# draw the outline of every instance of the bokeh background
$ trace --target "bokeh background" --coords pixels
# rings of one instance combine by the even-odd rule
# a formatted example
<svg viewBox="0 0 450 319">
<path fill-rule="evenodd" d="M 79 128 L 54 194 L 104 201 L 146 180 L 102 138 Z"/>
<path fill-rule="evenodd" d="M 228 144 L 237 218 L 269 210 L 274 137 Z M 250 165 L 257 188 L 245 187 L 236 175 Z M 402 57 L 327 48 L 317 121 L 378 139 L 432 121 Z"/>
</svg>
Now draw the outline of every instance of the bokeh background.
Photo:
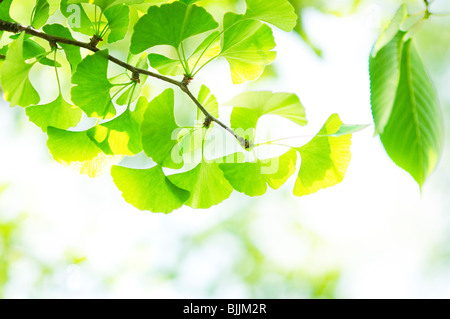
<svg viewBox="0 0 450 319">
<path fill-rule="evenodd" d="M 56 163 L 46 149 L 46 136 L 28 120 L 23 109 L 10 107 L 2 100 L 0 104 L 0 298 L 346 298 L 450 298 L 450 139 L 446 140 L 442 160 L 422 191 L 408 174 L 393 164 L 370 127 L 354 136 L 352 149 L 353 157 L 348 174 L 342 184 L 307 197 L 297 198 L 292 195 L 294 177 L 280 191 L 271 191 L 259 198 L 249 198 L 235 192 L 227 202 L 202 212 L 184 208 L 169 215 L 142 212 L 125 203 L 109 175 L 92 180 Z M 402 1 L 386 0 L 293 0 L 301 15 L 301 22 L 296 33 L 287 34 L 275 29 L 278 57 L 260 81 L 233 87 L 225 61 L 212 64 L 199 75 L 193 86 L 206 83 L 222 103 L 244 90 L 268 90 L 298 93 L 306 109 L 310 124 L 302 133 L 306 136 L 316 133 L 331 113 L 338 113 L 346 124 L 371 124 L 368 58 L 373 43 Z M 450 17 L 432 17 L 417 35 L 419 46 L 439 94 L 444 120 L 449 128 L 450 113 Z M 272 135 L 286 137 L 290 128 L 284 121 L 268 117 L 259 124 L 261 133 L 272 127 Z M 54 74 L 43 69 L 31 78 L 41 92 L 54 92 Z M 26 24 L 26 17 L 35 1 L 22 0 L 12 8 L 12 17 Z M 225 10 L 243 10 L 243 1 L 208 1 L 218 15 Z M 448 0 L 435 0 L 430 7 L 433 12 L 450 13 Z M 423 10 L 423 1 L 408 1 L 410 13 Z M 152 81 L 151 90 L 157 91 L 166 87 Z M 224 106 L 222 114 L 226 117 L 229 112 Z"/>
</svg>

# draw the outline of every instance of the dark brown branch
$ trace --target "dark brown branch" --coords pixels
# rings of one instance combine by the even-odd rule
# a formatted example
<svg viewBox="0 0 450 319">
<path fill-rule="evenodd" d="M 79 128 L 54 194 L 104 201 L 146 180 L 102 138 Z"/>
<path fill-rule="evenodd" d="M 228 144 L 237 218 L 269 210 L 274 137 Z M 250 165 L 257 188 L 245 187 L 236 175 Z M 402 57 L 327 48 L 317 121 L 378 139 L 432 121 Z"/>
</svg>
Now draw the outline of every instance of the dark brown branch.
<svg viewBox="0 0 450 319">
<path fill-rule="evenodd" d="M 235 137 L 239 144 L 246 149 L 250 149 L 250 142 L 247 140 L 237 135 L 234 131 L 208 112 L 187 87 L 191 79 L 190 77 L 188 82 L 185 77 L 181 82 L 168 77 L 143 69 L 135 67 L 109 54 L 109 60 L 114 63 L 128 70 L 133 74 L 133 78 L 139 77 L 137 75 L 143 74 L 166 82 L 179 87 L 183 92 L 187 94 L 205 116 L 206 118 L 206 122 L 215 122 L 224 129 Z M 25 32 L 26 34 L 46 40 L 51 45 L 56 43 L 72 45 L 94 52 L 101 51 L 97 47 L 98 41 L 91 40 L 91 42 L 87 43 L 83 42 L 50 35 L 46 33 L 38 31 L 31 27 L 27 27 L 20 24 L 6 21 L 0 19 L 0 31 L 5 31 L 15 33 Z"/>
</svg>

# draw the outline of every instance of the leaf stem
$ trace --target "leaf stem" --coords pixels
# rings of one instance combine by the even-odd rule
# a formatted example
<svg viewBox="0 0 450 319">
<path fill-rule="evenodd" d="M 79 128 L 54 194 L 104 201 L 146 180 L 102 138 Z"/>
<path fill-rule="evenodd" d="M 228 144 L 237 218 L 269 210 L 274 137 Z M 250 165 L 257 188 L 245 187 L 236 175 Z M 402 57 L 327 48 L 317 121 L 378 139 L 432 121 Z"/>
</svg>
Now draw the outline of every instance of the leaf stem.
<svg viewBox="0 0 450 319">
<path fill-rule="evenodd" d="M 57 48 L 55 48 L 54 51 L 54 57 L 55 67 L 55 71 L 58 87 L 59 91 L 59 95 L 63 95 L 62 94 L 60 79 L 58 73 L 57 64 L 56 66 L 57 60 Z"/>
</svg>

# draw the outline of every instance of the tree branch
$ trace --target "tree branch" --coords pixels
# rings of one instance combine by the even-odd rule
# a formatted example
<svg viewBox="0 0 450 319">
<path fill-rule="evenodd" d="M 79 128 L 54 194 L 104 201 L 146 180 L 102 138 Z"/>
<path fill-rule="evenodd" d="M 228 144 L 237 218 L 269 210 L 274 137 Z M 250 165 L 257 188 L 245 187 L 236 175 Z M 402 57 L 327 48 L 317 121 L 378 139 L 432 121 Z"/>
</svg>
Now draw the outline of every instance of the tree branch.
<svg viewBox="0 0 450 319">
<path fill-rule="evenodd" d="M 134 78 L 135 76 L 142 74 L 167 82 L 180 88 L 183 92 L 187 94 L 205 116 L 206 118 L 205 123 L 215 122 L 216 123 L 228 132 L 233 135 L 240 145 L 246 149 L 250 149 L 250 141 L 237 135 L 234 131 L 212 115 L 210 114 L 190 91 L 188 87 L 191 78 L 184 78 L 183 81 L 178 81 L 168 77 L 143 69 L 135 67 L 109 54 L 109 60 L 114 63 L 132 72 Z M 39 31 L 31 27 L 27 27 L 20 24 L 6 21 L 0 19 L 0 31 L 5 31 L 15 33 L 19 33 L 24 32 L 29 35 L 43 39 L 49 42 L 50 45 L 57 43 L 72 45 L 94 52 L 100 51 L 96 45 L 98 42 L 92 40 L 88 43 L 83 42 L 50 35 Z"/>
</svg>

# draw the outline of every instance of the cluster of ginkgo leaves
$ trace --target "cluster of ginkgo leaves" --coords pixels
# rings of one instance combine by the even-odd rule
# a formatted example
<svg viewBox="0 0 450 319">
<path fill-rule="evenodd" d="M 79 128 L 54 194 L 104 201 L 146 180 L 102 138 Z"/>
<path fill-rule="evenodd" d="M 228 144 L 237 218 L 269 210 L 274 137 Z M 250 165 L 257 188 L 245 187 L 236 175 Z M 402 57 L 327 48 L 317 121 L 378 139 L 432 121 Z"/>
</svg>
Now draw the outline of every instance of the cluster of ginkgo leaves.
<svg viewBox="0 0 450 319">
<path fill-rule="evenodd" d="M 277 115 L 302 126 L 307 124 L 305 109 L 296 94 L 265 92 L 246 92 L 232 99 L 228 104 L 233 106 L 229 127 L 219 121 L 220 103 L 204 84 L 197 93 L 191 93 L 188 86 L 198 73 L 214 60 L 223 59 L 228 62 L 234 85 L 256 80 L 276 57 L 272 25 L 289 33 L 297 24 L 296 12 L 288 0 L 247 0 L 245 13 L 228 12 L 218 22 L 199 1 L 113 0 L 37 0 L 30 17 L 31 27 L 25 27 L 10 16 L 11 4 L 20 0 L 3 0 L 0 4 L 0 28 L 16 34 L 7 34 L 7 42 L 0 50 L 0 77 L 5 99 L 13 106 L 23 107 L 28 117 L 48 135 L 48 146 L 54 160 L 77 169 L 80 173 L 95 177 L 111 169 L 113 179 L 126 201 L 142 210 L 168 213 L 185 205 L 195 208 L 206 209 L 227 199 L 234 190 L 250 196 L 262 196 L 269 188 L 278 189 L 295 173 L 299 154 L 301 163 L 294 189 L 294 195 L 303 196 L 337 184 L 343 180 L 350 161 L 351 134 L 365 127 L 360 125 L 344 125 L 337 114 L 331 115 L 318 134 L 308 143 L 300 147 L 291 147 L 280 157 L 262 160 L 255 154 L 255 132 L 260 118 L 266 115 Z M 405 32 L 393 32 L 393 22 L 376 46 L 371 61 L 372 101 L 376 126 L 389 153 L 396 163 L 410 171 L 421 184 L 427 174 L 417 172 L 426 165 L 427 172 L 434 166 L 438 151 L 438 136 L 430 131 L 421 119 L 433 121 L 430 109 L 437 111 L 434 95 L 419 58 Z M 176 86 L 190 97 L 198 112 L 190 124 L 178 124 L 175 103 L 175 91 L 170 87 L 149 101 L 143 89 L 149 75 Z M 40 96 L 30 79 L 30 72 L 38 63 L 55 70 L 59 94 L 53 102 L 40 105 Z M 218 125 L 234 135 L 237 151 L 210 158 L 206 156 L 207 138 L 213 126 Z M 149 169 L 135 169 L 117 165 L 126 157 L 142 156 L 143 153 L 156 164 Z M 398 135 L 406 135 L 396 125 L 409 122 L 418 124 L 413 152 Z M 108 45 L 123 40 L 129 49 L 127 62 L 111 57 Z M 59 73 L 65 69 L 70 69 L 72 86 L 69 95 L 59 81 Z M 85 130 L 76 129 L 85 126 L 90 118 L 97 119 L 96 124 Z M 112 64 L 118 64 L 123 70 L 111 76 Z M 411 119 L 403 119 L 404 108 L 410 108 Z M 389 69 L 393 56 L 399 57 L 393 70 Z M 201 153 L 193 164 L 185 159 L 192 159 L 192 153 Z M 391 84 L 395 79 L 398 83 L 394 92 Z M 405 157 L 413 168 L 404 164 Z M 47 41 L 47 47 L 38 43 Z M 415 158 L 420 155 L 420 164 Z"/>
</svg>

